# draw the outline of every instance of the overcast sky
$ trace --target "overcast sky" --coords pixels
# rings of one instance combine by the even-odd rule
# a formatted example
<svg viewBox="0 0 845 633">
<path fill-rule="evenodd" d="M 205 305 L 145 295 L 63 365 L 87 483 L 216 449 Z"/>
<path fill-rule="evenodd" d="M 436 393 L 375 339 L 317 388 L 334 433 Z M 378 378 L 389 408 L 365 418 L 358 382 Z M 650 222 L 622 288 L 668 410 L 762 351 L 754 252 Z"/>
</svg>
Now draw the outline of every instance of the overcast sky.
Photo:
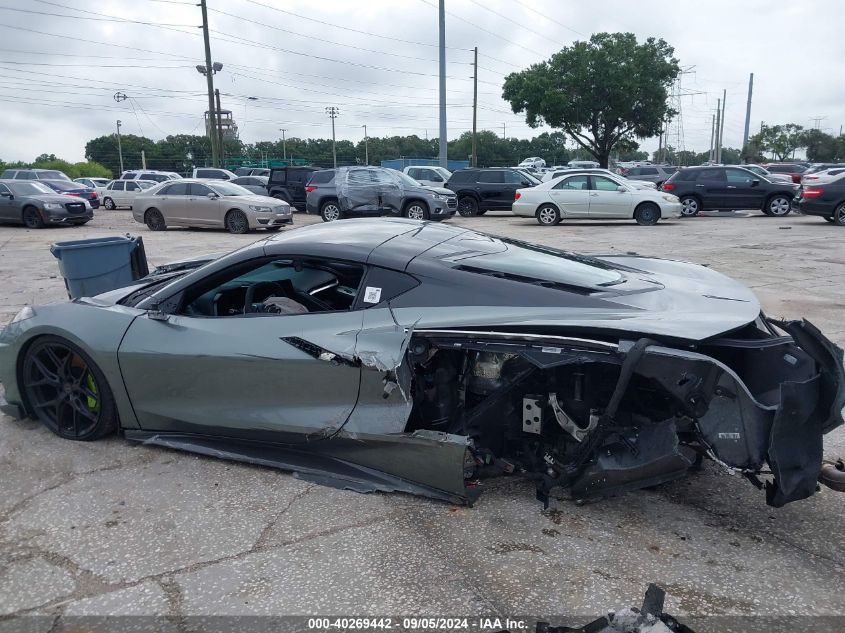
<svg viewBox="0 0 845 633">
<path fill-rule="evenodd" d="M 712 114 L 723 89 L 728 90 L 724 146 L 738 147 L 742 142 L 748 74 L 755 73 L 751 126 L 790 122 L 820 127 L 836 134 L 845 120 L 845 84 L 839 76 L 845 15 L 838 0 L 792 2 L 768 0 L 637 0 L 446 0 L 448 137 L 453 138 L 471 128 L 471 47 L 479 47 L 479 128 L 524 138 L 537 134 L 500 98 L 503 76 L 541 60 L 574 41 L 600 31 L 632 31 L 641 40 L 653 35 L 669 41 L 686 72 L 681 80 L 681 120 L 670 126 L 669 144 L 697 151 L 709 148 Z M 366 123 L 369 136 L 412 134 L 438 136 L 437 0 L 208 0 L 212 58 L 225 66 L 214 80 L 222 94 L 223 108 L 233 110 L 243 142 L 278 139 L 284 127 L 288 137 L 331 137 L 328 105 L 338 106 L 337 137 L 360 140 Z M 113 132 L 118 118 L 124 132 L 160 139 L 169 134 L 203 132 L 202 117 L 207 105 L 205 80 L 194 67 L 204 61 L 200 8 L 187 0 L 0 0 L 0 110 L 3 114 L 0 159 L 31 160 L 40 153 L 52 153 L 70 160 L 83 160 L 86 140 Z M 656 150 L 657 139 L 643 140 L 643 149 Z M 112 96 L 119 90 L 129 98 L 119 103 Z"/>
</svg>

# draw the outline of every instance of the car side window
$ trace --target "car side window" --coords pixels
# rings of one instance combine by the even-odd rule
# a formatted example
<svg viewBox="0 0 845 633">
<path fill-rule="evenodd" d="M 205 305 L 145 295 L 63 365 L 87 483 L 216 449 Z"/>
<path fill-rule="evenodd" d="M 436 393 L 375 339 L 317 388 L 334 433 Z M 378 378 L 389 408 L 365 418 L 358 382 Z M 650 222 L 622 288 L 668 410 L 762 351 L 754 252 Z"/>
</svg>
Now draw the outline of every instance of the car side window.
<svg viewBox="0 0 845 633">
<path fill-rule="evenodd" d="M 22 179 L 33 180 L 37 179 L 35 174 L 31 172 L 21 171 L 17 173 L 16 179 Z"/>
<path fill-rule="evenodd" d="M 126 181 L 116 181 L 111 184 L 110 189 L 116 191 L 123 191 L 126 183 Z"/>
<path fill-rule="evenodd" d="M 556 184 L 553 188 L 557 190 L 587 190 L 589 187 L 588 176 L 584 175 L 577 175 L 565 179 Z"/>
<path fill-rule="evenodd" d="M 417 179 L 426 178 L 421 174 L 423 174 L 423 170 L 416 168 L 410 168 L 407 173 L 409 177 Z"/>
<path fill-rule="evenodd" d="M 12 193 L 11 192 L 7 186 L 3 184 L 0 184 L 0 195 L 9 195 Z"/>
<path fill-rule="evenodd" d="M 283 258 L 265 258 L 237 265 L 207 279 L 186 290 L 179 313 L 186 316 L 203 317 L 289 316 L 316 312 L 347 311 L 353 309 L 364 274 L 364 265 L 316 258 Z"/>
<path fill-rule="evenodd" d="M 752 174 L 746 172 L 741 170 L 735 169 L 727 169 L 726 172 L 728 182 L 741 183 L 749 183 L 753 180 Z"/>
<path fill-rule="evenodd" d="M 652 167 L 645 167 L 640 169 L 640 175 L 658 175 L 659 173 L 657 169 Z"/>
<path fill-rule="evenodd" d="M 157 193 L 158 195 L 179 196 L 184 196 L 188 194 L 188 183 L 176 183 L 165 187 Z"/>
<path fill-rule="evenodd" d="M 493 171 L 489 171 L 483 172 L 479 174 L 478 183 L 504 183 L 504 175 L 503 171 L 499 170 L 495 170 Z"/>
<path fill-rule="evenodd" d="M 724 169 L 713 169 L 709 170 L 704 170 L 700 172 L 696 182 L 712 182 L 710 183 L 724 181 L 726 180 L 725 171 Z"/>
<path fill-rule="evenodd" d="M 505 182 L 511 184 L 522 184 L 523 180 L 525 180 L 524 176 L 518 172 L 514 171 L 506 171 L 505 174 Z"/>
<path fill-rule="evenodd" d="M 189 183 L 189 196 L 204 197 L 213 192 L 210 188 L 204 185 L 197 183 Z"/>
<path fill-rule="evenodd" d="M 617 183 L 610 179 L 602 176 L 592 176 L 592 189 L 602 191 L 616 191 L 619 186 Z"/>
<path fill-rule="evenodd" d="M 136 182 L 132 181 L 128 181 L 126 184 L 126 191 L 136 191 L 140 190 L 140 187 Z"/>
<path fill-rule="evenodd" d="M 129 180 L 134 179 L 137 175 L 137 173 L 133 172 L 127 172 L 120 178 L 124 180 Z"/>
</svg>

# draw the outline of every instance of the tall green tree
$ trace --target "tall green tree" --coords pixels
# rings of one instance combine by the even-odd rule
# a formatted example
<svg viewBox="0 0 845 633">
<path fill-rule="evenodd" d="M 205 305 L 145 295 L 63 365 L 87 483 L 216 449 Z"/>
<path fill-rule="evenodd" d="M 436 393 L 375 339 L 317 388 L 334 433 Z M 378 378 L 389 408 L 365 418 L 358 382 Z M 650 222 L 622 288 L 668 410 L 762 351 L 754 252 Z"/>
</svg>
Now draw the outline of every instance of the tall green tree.
<svg viewBox="0 0 845 633">
<path fill-rule="evenodd" d="M 761 131 L 749 140 L 749 144 L 755 144 L 764 152 L 769 152 L 778 161 L 783 161 L 790 157 L 798 148 L 803 147 L 804 137 L 804 128 L 798 124 L 789 123 L 780 125 L 762 125 Z"/>
<path fill-rule="evenodd" d="M 545 123 L 564 132 L 605 167 L 613 149 L 619 142 L 658 135 L 665 121 L 676 114 L 668 105 L 668 89 L 680 73 L 679 61 L 673 57 L 674 49 L 662 39 L 649 38 L 640 45 L 633 33 L 597 33 L 587 41 L 579 41 L 555 54 L 548 60 L 507 76 L 503 88 L 503 98 L 510 103 L 514 113 L 525 113 L 527 123 L 533 127 Z"/>
<path fill-rule="evenodd" d="M 814 162 L 832 162 L 836 161 L 839 150 L 839 143 L 836 137 L 817 129 L 809 129 L 804 132 L 801 140 L 801 144 L 805 149 L 807 160 Z"/>
</svg>

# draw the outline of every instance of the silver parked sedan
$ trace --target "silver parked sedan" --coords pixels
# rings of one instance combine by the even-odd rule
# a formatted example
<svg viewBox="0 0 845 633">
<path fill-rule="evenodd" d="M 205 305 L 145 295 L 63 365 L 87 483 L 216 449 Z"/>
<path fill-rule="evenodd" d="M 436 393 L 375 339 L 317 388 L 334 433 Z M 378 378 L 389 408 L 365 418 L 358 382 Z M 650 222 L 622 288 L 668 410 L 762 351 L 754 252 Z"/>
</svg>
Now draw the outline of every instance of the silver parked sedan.
<svg viewBox="0 0 845 633">
<path fill-rule="evenodd" d="M 262 228 L 272 231 L 292 222 L 291 207 L 285 202 L 263 195 L 257 195 L 241 186 L 225 181 L 182 179 L 178 181 L 169 181 L 148 190 L 136 197 L 133 206 L 133 216 L 136 221 L 146 224 L 150 230 L 159 231 L 171 226 L 203 228 L 225 228 L 232 233 L 246 233 L 253 229 Z"/>
</svg>

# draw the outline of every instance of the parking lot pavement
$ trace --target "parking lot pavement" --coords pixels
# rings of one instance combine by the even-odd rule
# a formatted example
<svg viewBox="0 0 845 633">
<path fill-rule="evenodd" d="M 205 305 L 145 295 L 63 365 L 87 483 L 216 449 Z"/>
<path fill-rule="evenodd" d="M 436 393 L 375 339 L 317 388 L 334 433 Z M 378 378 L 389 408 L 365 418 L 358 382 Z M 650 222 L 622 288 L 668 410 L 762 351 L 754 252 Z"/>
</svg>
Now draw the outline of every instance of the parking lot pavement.
<svg viewBox="0 0 845 633">
<path fill-rule="evenodd" d="M 686 480 L 582 506 L 557 497 L 548 512 L 534 499 L 533 484 L 514 478 L 491 479 L 475 508 L 465 508 L 403 495 L 361 495 L 307 484 L 283 472 L 130 444 L 116 437 L 93 443 L 64 442 L 32 421 L 18 422 L 0 415 L 0 618 L 13 614 L 167 614 L 183 625 L 182 616 L 221 614 L 530 614 L 539 616 L 604 613 L 608 608 L 639 603 L 647 584 L 654 581 L 668 590 L 667 611 L 674 614 L 845 615 L 843 524 L 845 496 L 826 489 L 812 498 L 777 510 L 765 506 L 763 492 L 710 463 Z M 753 287 L 768 314 L 809 318 L 840 345 L 845 344 L 845 231 L 814 217 L 769 218 L 758 214 L 717 214 L 640 228 L 631 222 L 566 222 L 554 228 L 492 211 L 481 218 L 453 218 L 454 224 L 592 254 L 633 252 L 706 264 Z M 48 246 L 51 242 L 127 233 L 142 234 L 152 265 L 196 254 L 229 250 L 264 236 L 181 230 L 153 233 L 134 223 L 129 212 L 101 212 L 87 227 L 33 231 L 18 227 L 0 227 L 0 322 L 5 322 L 24 305 L 64 299 L 63 284 Z M 826 457 L 845 454 L 845 432 L 841 428 L 826 437 Z M 319 220 L 297 213 L 297 226 Z"/>
</svg>

